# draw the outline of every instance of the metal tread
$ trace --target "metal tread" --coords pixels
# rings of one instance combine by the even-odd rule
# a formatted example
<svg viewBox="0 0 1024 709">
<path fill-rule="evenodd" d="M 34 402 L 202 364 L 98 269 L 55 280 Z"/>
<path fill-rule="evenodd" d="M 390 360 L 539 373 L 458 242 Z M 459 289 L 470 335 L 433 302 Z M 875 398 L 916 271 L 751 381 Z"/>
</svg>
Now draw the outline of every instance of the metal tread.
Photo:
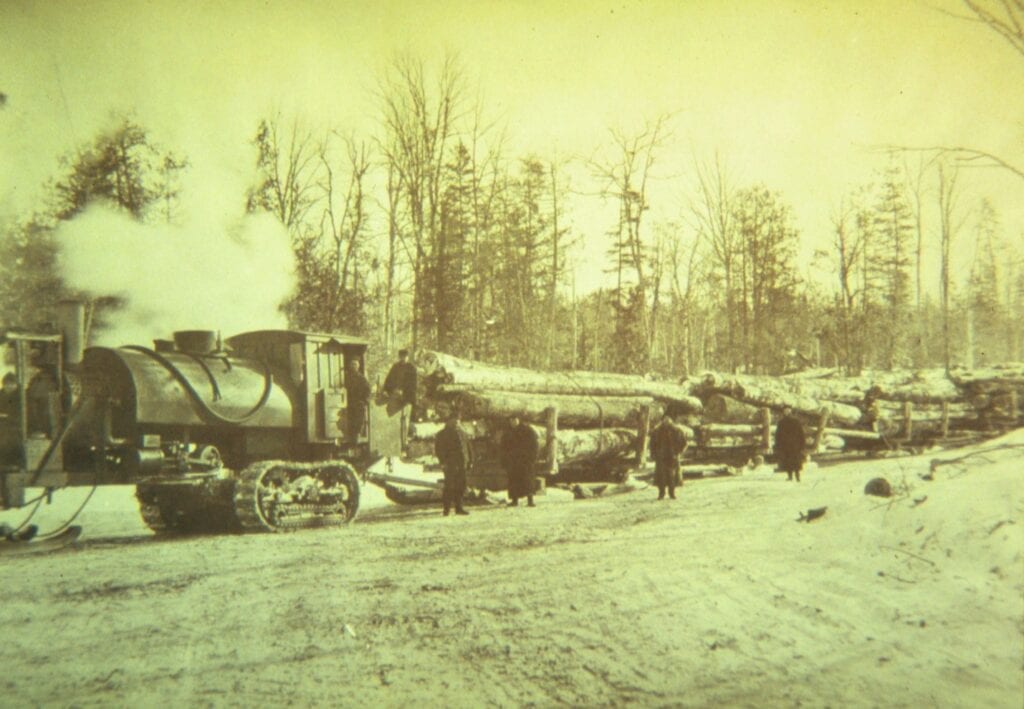
<svg viewBox="0 0 1024 709">
<path fill-rule="evenodd" d="M 252 532 L 287 532 L 303 529 L 345 525 L 353 519 L 358 511 L 359 491 L 358 476 L 350 464 L 339 460 L 323 461 L 308 463 L 274 460 L 253 463 L 240 473 L 234 488 L 233 503 L 235 514 L 243 531 Z M 305 503 L 291 503 L 286 508 L 275 511 L 274 520 L 267 519 L 260 507 L 259 492 L 262 481 L 268 473 L 277 468 L 285 469 L 290 474 L 311 474 L 319 472 L 326 468 L 338 468 L 343 479 L 341 483 L 348 488 L 350 496 L 343 513 L 337 513 L 338 505 L 320 505 Z"/>
</svg>

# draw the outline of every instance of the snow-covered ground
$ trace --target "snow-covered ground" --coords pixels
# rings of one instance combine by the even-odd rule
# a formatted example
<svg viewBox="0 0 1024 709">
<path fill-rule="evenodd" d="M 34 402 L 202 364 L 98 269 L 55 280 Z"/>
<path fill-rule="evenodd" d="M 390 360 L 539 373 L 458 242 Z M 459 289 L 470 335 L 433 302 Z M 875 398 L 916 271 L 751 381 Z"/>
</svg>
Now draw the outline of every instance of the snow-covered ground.
<svg viewBox="0 0 1024 709">
<path fill-rule="evenodd" d="M 365 488 L 361 519 L 344 530 L 157 540 L 140 524 L 130 488 L 99 489 L 78 519 L 87 532 L 77 550 L 3 558 L 2 695 L 9 706 L 283 706 L 408 706 L 557 705 L 1021 707 L 1024 697 L 1024 430 L 974 447 L 911 458 L 871 460 L 808 470 L 799 485 L 764 468 L 737 477 L 687 482 L 677 502 L 658 502 L 652 489 L 578 502 L 552 490 L 534 508 L 474 507 L 469 517 L 442 517 L 436 509 L 396 509 L 374 488 Z M 74 512 L 88 491 L 64 492 L 36 518 L 43 530 Z M 877 475 L 888 479 L 898 494 L 889 500 L 865 495 L 864 485 Z M 809 523 L 796 522 L 801 512 L 825 506 L 825 515 Z M 931 468 L 931 459 L 963 458 L 960 463 Z M 0 521 L 17 522 L 24 513 L 5 512 Z"/>
</svg>

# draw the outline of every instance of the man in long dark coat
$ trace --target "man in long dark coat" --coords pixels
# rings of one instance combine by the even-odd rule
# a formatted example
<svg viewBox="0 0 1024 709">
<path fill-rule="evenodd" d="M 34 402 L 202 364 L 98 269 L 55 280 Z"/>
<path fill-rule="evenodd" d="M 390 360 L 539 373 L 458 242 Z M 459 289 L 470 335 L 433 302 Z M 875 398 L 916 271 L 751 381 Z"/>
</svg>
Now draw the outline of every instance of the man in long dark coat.
<svg viewBox="0 0 1024 709">
<path fill-rule="evenodd" d="M 409 361 L 409 350 L 402 349 L 398 351 L 399 361 L 392 365 L 385 379 L 382 389 L 382 393 L 387 402 L 387 410 L 389 417 L 400 412 L 400 432 L 403 450 L 407 444 L 407 439 L 413 406 L 415 406 L 417 394 L 417 371 L 415 365 Z"/>
<path fill-rule="evenodd" d="M 369 382 L 361 370 L 359 360 L 353 359 L 348 362 L 345 377 L 345 385 L 348 403 L 348 439 L 355 441 L 361 434 L 366 422 L 371 390 Z"/>
<path fill-rule="evenodd" d="M 651 456 L 655 463 L 655 483 L 659 491 L 658 500 L 664 499 L 667 489 L 670 499 L 676 499 L 675 488 L 682 485 L 680 473 L 680 457 L 685 450 L 688 443 L 685 431 L 666 413 L 659 425 L 651 432 L 649 446 Z"/>
<path fill-rule="evenodd" d="M 508 496 L 510 506 L 517 506 L 519 498 L 526 497 L 528 506 L 534 508 L 535 468 L 536 460 L 539 453 L 539 440 L 535 431 L 518 417 L 512 416 L 509 421 L 509 427 L 503 434 L 499 450 L 499 460 L 508 477 Z"/>
<path fill-rule="evenodd" d="M 459 413 L 454 409 L 449 415 L 446 425 L 435 437 L 435 454 L 441 464 L 444 474 L 443 501 L 443 513 L 446 517 L 454 506 L 457 515 L 468 515 L 463 508 L 463 499 L 467 483 L 467 475 L 471 462 L 471 452 L 469 438 L 459 425 Z"/>
<path fill-rule="evenodd" d="M 784 407 L 783 415 L 777 424 L 774 441 L 774 450 L 779 470 L 786 472 L 788 476 L 787 480 L 793 480 L 795 474 L 796 481 L 800 482 L 800 474 L 804 461 L 806 449 L 806 436 L 802 425 L 798 419 L 794 416 L 790 407 Z"/>
</svg>

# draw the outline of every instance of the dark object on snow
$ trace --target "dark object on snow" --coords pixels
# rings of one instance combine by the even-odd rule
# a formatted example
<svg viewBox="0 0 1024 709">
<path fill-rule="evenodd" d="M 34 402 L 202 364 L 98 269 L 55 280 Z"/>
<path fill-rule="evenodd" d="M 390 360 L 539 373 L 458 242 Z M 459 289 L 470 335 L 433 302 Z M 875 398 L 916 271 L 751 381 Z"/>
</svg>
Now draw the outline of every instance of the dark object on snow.
<svg viewBox="0 0 1024 709">
<path fill-rule="evenodd" d="M 0 526 L 0 531 L 7 540 L 13 542 L 26 542 L 32 540 L 36 535 L 38 531 L 38 527 L 33 524 L 28 525 L 17 532 L 10 528 L 5 524 Z"/>
<path fill-rule="evenodd" d="M 536 486 L 535 465 L 540 449 L 538 435 L 530 426 L 519 421 L 518 417 L 513 417 L 514 424 L 509 426 L 503 434 L 498 452 L 500 462 L 508 477 L 508 498 L 514 505 L 519 498 L 526 497 L 532 506 Z"/>
<path fill-rule="evenodd" d="M 651 432 L 649 444 L 650 453 L 655 462 L 655 470 L 654 481 L 659 491 L 658 499 L 664 499 L 666 487 L 672 500 L 676 498 L 675 488 L 682 485 L 679 460 L 686 448 L 688 443 L 686 434 L 682 427 L 677 425 L 667 413 L 661 423 Z"/>
<path fill-rule="evenodd" d="M 463 514 L 463 497 L 467 489 L 466 473 L 472 466 L 472 455 L 468 437 L 459 425 L 458 411 L 453 411 L 445 428 L 440 431 L 435 438 L 435 454 L 441 464 L 444 474 L 443 499 L 443 510 L 445 515 L 449 514 L 450 508 L 454 506 L 457 514 Z"/>
<path fill-rule="evenodd" d="M 788 480 L 792 480 L 795 474 L 796 481 L 800 482 L 800 473 L 804 463 L 806 448 L 806 436 L 801 423 L 792 413 L 788 406 L 784 411 L 784 415 L 779 421 L 776 428 L 774 443 L 774 450 L 779 470 L 788 474 Z"/>
<path fill-rule="evenodd" d="M 801 513 L 799 518 L 795 521 L 802 522 L 810 522 L 823 516 L 827 512 L 827 507 L 823 507 L 810 509 L 805 513 Z"/>
<path fill-rule="evenodd" d="M 864 492 L 867 495 L 872 495 L 882 497 L 892 497 L 892 491 L 890 483 L 884 478 L 879 477 L 869 481 L 865 487 Z"/>
</svg>

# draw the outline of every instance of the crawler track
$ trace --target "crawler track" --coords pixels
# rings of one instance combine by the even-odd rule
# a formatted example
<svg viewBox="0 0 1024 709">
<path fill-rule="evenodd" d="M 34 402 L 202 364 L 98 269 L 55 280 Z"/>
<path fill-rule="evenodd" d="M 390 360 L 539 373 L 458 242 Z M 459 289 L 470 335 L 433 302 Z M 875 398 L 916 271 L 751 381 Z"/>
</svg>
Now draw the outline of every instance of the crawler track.
<svg viewBox="0 0 1024 709">
<path fill-rule="evenodd" d="M 301 529 L 344 525 L 356 516 L 359 499 L 359 484 L 356 472 L 349 464 L 339 461 L 300 463 L 281 461 L 262 461 L 243 469 L 235 485 L 233 500 L 235 515 L 243 531 L 292 531 Z"/>
<path fill-rule="evenodd" d="M 157 534 L 187 534 L 237 531 L 240 527 L 233 511 L 231 494 L 233 485 L 231 480 L 222 480 L 212 483 L 201 481 L 191 485 L 178 483 L 140 485 L 136 487 L 136 496 L 144 523 Z"/>
</svg>

